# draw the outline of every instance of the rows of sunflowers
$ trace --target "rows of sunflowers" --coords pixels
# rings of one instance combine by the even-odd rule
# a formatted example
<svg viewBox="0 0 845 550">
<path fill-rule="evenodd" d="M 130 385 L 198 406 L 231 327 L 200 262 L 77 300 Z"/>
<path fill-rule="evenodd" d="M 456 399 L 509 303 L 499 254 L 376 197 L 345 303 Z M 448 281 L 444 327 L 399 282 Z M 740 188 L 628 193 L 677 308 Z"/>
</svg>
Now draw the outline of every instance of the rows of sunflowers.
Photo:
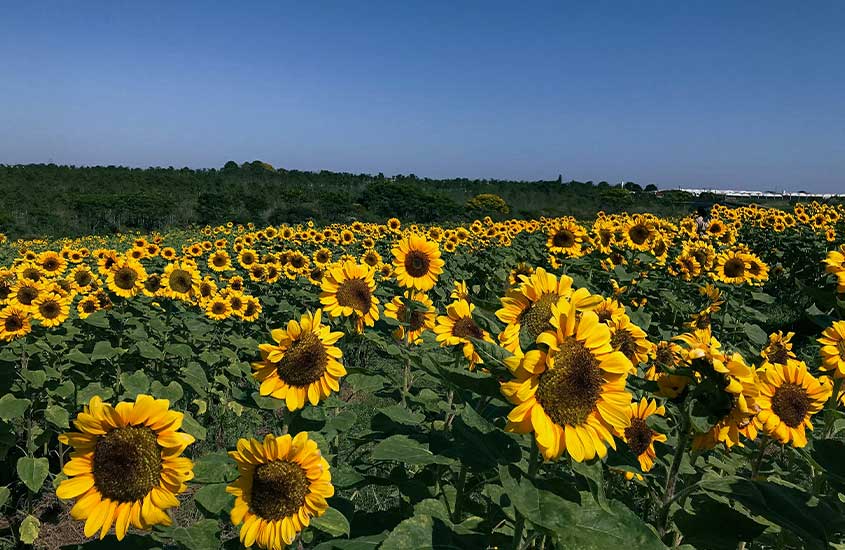
<svg viewBox="0 0 845 550">
<path fill-rule="evenodd" d="M 715 206 L 710 220 L 598 213 L 596 219 L 484 220 L 453 227 L 407 225 L 400 222 L 265 227 L 235 224 L 150 234 L 25 241 L 0 236 L 0 451 L 2 457 L 0 548 L 243 548 L 395 549 L 404 548 L 610 548 L 621 543 L 637 549 L 845 548 L 845 320 L 845 207 L 814 203 L 795 205 L 793 210 Z"/>
</svg>

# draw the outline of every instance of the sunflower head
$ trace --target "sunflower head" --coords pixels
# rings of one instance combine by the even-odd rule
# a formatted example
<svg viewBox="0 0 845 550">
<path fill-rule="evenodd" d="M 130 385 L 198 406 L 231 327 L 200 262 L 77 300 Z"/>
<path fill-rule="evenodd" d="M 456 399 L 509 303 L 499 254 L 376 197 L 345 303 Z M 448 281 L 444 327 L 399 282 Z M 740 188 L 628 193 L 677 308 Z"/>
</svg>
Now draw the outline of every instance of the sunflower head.
<svg viewBox="0 0 845 550">
<path fill-rule="evenodd" d="M 438 276 L 442 273 L 445 262 L 441 259 L 439 247 L 437 243 L 415 234 L 410 234 L 398 242 L 392 251 L 395 277 L 400 286 L 411 288 L 422 291 L 430 290 L 436 284 Z"/>
</svg>

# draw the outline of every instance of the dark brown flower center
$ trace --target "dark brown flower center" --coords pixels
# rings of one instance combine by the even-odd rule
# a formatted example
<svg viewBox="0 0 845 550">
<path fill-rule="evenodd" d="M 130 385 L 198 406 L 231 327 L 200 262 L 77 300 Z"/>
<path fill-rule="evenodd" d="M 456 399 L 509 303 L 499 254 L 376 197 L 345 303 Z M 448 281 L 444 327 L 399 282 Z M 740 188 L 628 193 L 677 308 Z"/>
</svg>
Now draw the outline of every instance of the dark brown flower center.
<svg viewBox="0 0 845 550">
<path fill-rule="evenodd" d="M 483 338 L 483 332 L 477 325 L 473 319 L 469 317 L 462 317 L 454 322 L 454 324 L 452 332 L 454 336 L 467 339 L 472 338 L 480 339 Z"/>
<path fill-rule="evenodd" d="M 404 263 L 404 266 L 409 275 L 413 277 L 421 277 L 429 273 L 430 259 L 426 253 L 418 250 L 411 250 L 406 255 Z"/>
<path fill-rule="evenodd" d="M 401 304 L 397 309 L 397 316 L 399 321 L 408 325 L 408 330 L 412 332 L 419 330 L 424 326 L 425 320 L 425 311 L 418 309 L 414 309 L 413 311 L 409 311 L 405 304 Z"/>
<path fill-rule="evenodd" d="M 148 292 L 153 293 L 157 292 L 161 287 L 161 279 L 159 275 L 153 273 L 144 283 L 144 287 Z"/>
<path fill-rule="evenodd" d="M 633 335 L 627 329 L 620 329 L 613 334 L 610 341 L 612 348 L 616 351 L 620 351 L 630 360 L 635 364 L 638 362 L 636 358 L 637 350 L 637 342 Z"/>
<path fill-rule="evenodd" d="M 266 520 L 278 520 L 295 514 L 305 503 L 305 498 L 308 493 L 309 487 L 308 479 L 302 467 L 295 463 L 283 460 L 278 460 L 257 466 L 253 475 L 253 482 L 250 499 L 250 507 L 255 514 Z"/>
<path fill-rule="evenodd" d="M 560 345 L 561 350 L 554 355 L 552 368 L 541 374 L 536 395 L 536 399 L 553 422 L 559 426 L 583 424 L 596 405 L 601 395 L 602 377 L 596 358 L 579 342 L 574 337 L 570 337 Z"/>
<path fill-rule="evenodd" d="M 785 424 L 791 428 L 797 428 L 806 418 L 812 404 L 812 401 L 804 387 L 793 383 L 785 383 L 777 388 L 772 398 L 772 410 Z"/>
<path fill-rule="evenodd" d="M 519 320 L 520 324 L 520 335 L 533 342 L 534 342 L 541 333 L 545 331 L 553 328 L 550 322 L 552 315 L 551 306 L 556 303 L 559 297 L 557 294 L 546 294 L 532 304 L 524 311 Z"/>
<path fill-rule="evenodd" d="M 114 276 L 115 286 L 124 290 L 128 290 L 133 288 L 138 277 L 137 271 L 130 267 L 126 266 L 117 270 Z"/>
<path fill-rule="evenodd" d="M 5 319 L 4 323 L 4 327 L 5 331 L 12 333 L 19 331 L 24 327 L 24 322 L 20 315 L 16 314 L 12 314 Z"/>
<path fill-rule="evenodd" d="M 769 362 L 786 365 L 789 358 L 789 352 L 783 344 L 782 342 L 776 342 L 771 345 L 770 350 L 767 355 L 768 355 Z"/>
<path fill-rule="evenodd" d="M 50 272 L 58 270 L 60 266 L 58 259 L 53 257 L 49 257 L 42 263 L 42 267 L 47 271 Z"/>
<path fill-rule="evenodd" d="M 299 387 L 306 386 L 319 380 L 325 372 L 328 360 L 328 356 L 325 347 L 317 335 L 312 332 L 303 332 L 298 340 L 294 341 L 277 364 L 277 371 L 279 378 L 289 385 Z"/>
<path fill-rule="evenodd" d="M 140 500 L 159 484 L 162 468 L 161 450 L 156 441 L 156 434 L 147 426 L 129 426 L 114 429 L 98 439 L 94 449 L 93 464 L 92 470 L 96 487 L 103 497 L 119 502 L 127 502 Z"/>
<path fill-rule="evenodd" d="M 214 266 L 219 268 L 224 267 L 227 263 L 227 258 L 221 254 L 217 254 L 212 257 L 212 262 Z"/>
<path fill-rule="evenodd" d="M 85 300 L 81 302 L 82 309 L 84 312 L 89 314 L 97 311 L 97 304 L 95 300 Z"/>
<path fill-rule="evenodd" d="M 366 314 L 369 310 L 372 304 L 372 294 L 368 284 L 365 280 L 358 278 L 353 278 L 340 283 L 337 292 L 337 300 L 339 304 L 344 307 L 351 307 L 361 314 Z"/>
<path fill-rule="evenodd" d="M 556 231 L 552 238 L 552 242 L 555 247 L 562 248 L 567 248 L 571 247 L 576 243 L 577 239 L 575 235 L 571 230 L 567 229 L 561 229 Z"/>
<path fill-rule="evenodd" d="M 78 271 L 74 273 L 74 281 L 78 286 L 83 287 L 88 286 L 92 280 L 92 276 L 90 272 L 86 270 L 82 271 Z"/>
<path fill-rule="evenodd" d="M 740 277 L 744 274 L 746 269 L 744 259 L 734 257 L 726 261 L 724 267 L 724 272 L 726 276 L 731 278 Z"/>
<path fill-rule="evenodd" d="M 625 438 L 629 447 L 634 454 L 638 456 L 646 452 L 651 444 L 654 431 L 646 425 L 646 421 L 641 418 L 632 418 L 630 426 L 624 430 Z"/>
<path fill-rule="evenodd" d="M 192 279 L 191 275 L 188 271 L 181 269 L 175 269 L 170 275 L 168 280 L 170 289 L 175 292 L 182 294 L 188 293 L 192 287 Z"/>
<path fill-rule="evenodd" d="M 227 307 L 225 303 L 217 301 L 212 304 L 211 310 L 213 314 L 217 315 L 221 315 L 227 312 Z"/>
<path fill-rule="evenodd" d="M 42 303 L 38 306 L 39 312 L 41 316 L 45 319 L 49 320 L 57 318 L 61 313 L 61 307 L 59 303 L 53 300 L 49 300 Z"/>
<path fill-rule="evenodd" d="M 38 297 L 39 291 L 33 287 L 25 286 L 21 287 L 17 293 L 16 297 L 19 302 L 24 305 L 31 305 L 34 300 Z"/>
<path fill-rule="evenodd" d="M 628 233 L 631 240 L 635 245 L 640 245 L 647 241 L 651 234 L 650 229 L 645 225 L 640 223 L 635 225 L 629 229 Z"/>
</svg>

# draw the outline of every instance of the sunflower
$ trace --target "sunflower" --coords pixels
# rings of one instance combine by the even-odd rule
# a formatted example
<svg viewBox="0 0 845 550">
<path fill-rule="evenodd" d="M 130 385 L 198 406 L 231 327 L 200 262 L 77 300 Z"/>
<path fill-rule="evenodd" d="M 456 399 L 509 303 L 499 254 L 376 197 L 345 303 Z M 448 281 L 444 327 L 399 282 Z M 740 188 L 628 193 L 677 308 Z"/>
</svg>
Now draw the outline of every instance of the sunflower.
<svg viewBox="0 0 845 550">
<path fill-rule="evenodd" d="M 58 326 L 64 322 L 69 316 L 70 304 L 70 300 L 61 296 L 55 292 L 46 292 L 41 294 L 33 303 L 33 308 L 32 312 L 33 318 L 39 321 L 42 326 L 49 328 Z"/>
<path fill-rule="evenodd" d="M 437 340 L 443 347 L 462 345 L 464 357 L 468 360 L 470 370 L 474 370 L 475 366 L 484 362 L 476 351 L 471 338 L 480 339 L 492 343 L 493 341 L 488 332 L 478 326 L 472 316 L 475 306 L 465 300 L 457 300 L 446 307 L 447 315 L 438 316 L 434 330 Z"/>
<path fill-rule="evenodd" d="M 628 248 L 645 252 L 651 248 L 650 241 L 655 235 L 656 231 L 651 220 L 638 215 L 633 218 L 624 226 L 623 231 L 624 242 Z"/>
<path fill-rule="evenodd" d="M 70 275 L 75 290 L 82 292 L 88 291 L 92 286 L 96 286 L 98 283 L 97 278 L 87 265 L 82 264 L 76 266 L 73 270 Z"/>
<path fill-rule="evenodd" d="M 189 299 L 198 292 L 201 279 L 200 275 L 192 261 L 184 261 L 184 260 L 168 264 L 165 268 L 161 280 L 162 286 L 161 291 L 164 296 L 175 299 L 191 300 Z"/>
<path fill-rule="evenodd" d="M 101 540 L 114 524 L 117 540 L 123 539 L 130 525 L 140 529 L 148 529 L 157 524 L 170 525 L 172 521 L 166 510 L 180 505 L 176 495 L 187 490 L 186 482 L 193 478 L 193 464 L 190 459 L 180 456 L 187 446 L 194 442 L 194 436 L 178 431 L 183 423 L 183 413 L 169 410 L 169 401 L 141 394 L 133 402 L 123 402 L 113 407 L 94 395 L 73 423 L 79 431 L 59 435 L 61 443 L 75 447 L 62 471 L 69 478 L 61 482 L 55 493 L 62 499 L 77 499 L 70 513 L 74 519 L 85 520 L 84 535 L 90 537 L 99 531 Z"/>
<path fill-rule="evenodd" d="M 354 316 L 358 332 L 362 332 L 364 325 L 372 327 L 379 316 L 378 306 L 379 301 L 374 294 L 376 286 L 374 280 L 374 272 L 370 267 L 364 264 L 358 264 L 353 261 L 348 261 L 343 264 L 330 270 L 324 275 L 321 286 L 320 300 L 327 314 L 333 317 L 343 316 L 345 317 Z"/>
<path fill-rule="evenodd" d="M 782 331 L 778 331 L 769 335 L 769 344 L 761 352 L 761 356 L 770 363 L 775 363 L 783 365 L 787 364 L 789 359 L 798 359 L 792 349 L 793 346 L 791 340 L 795 334 L 794 332 L 788 332 L 785 336 Z"/>
<path fill-rule="evenodd" d="M 28 308 L 13 304 L 0 309 L 0 340 L 5 341 L 10 341 L 27 334 L 31 332 L 31 326 Z"/>
<path fill-rule="evenodd" d="M 639 327 L 635 324 L 631 322 L 629 316 L 624 314 L 613 318 L 606 322 L 611 331 L 611 346 L 616 351 L 620 351 L 631 361 L 634 366 L 647 362 L 649 357 L 653 352 L 653 344 L 649 341 L 646 333 Z"/>
<path fill-rule="evenodd" d="M 257 320 L 262 311 L 262 306 L 257 298 L 250 296 L 244 296 L 244 307 L 238 315 L 242 320 L 251 322 Z"/>
<path fill-rule="evenodd" d="M 25 310 L 32 310 L 34 302 L 43 291 L 44 293 L 44 287 L 42 283 L 27 280 L 19 279 L 11 288 L 8 298 L 10 304 L 16 305 Z"/>
<path fill-rule="evenodd" d="M 561 297 L 568 297 L 573 294 L 572 279 L 562 274 L 559 279 L 539 266 L 529 277 L 521 276 L 522 282 L 520 286 L 508 292 L 505 297 L 501 298 L 502 308 L 496 311 L 497 318 L 507 325 L 498 336 L 501 346 L 513 353 L 520 347 L 520 339 L 532 344 L 540 334 L 550 328 L 551 308 Z M 603 298 L 582 293 L 578 296 L 587 298 L 591 303 L 578 303 L 580 308 L 598 305 Z"/>
<path fill-rule="evenodd" d="M 821 345 L 820 353 L 822 362 L 821 369 L 825 371 L 834 378 L 845 378 L 845 321 L 836 321 L 829 327 L 822 332 L 822 336 L 817 340 Z"/>
<path fill-rule="evenodd" d="M 77 311 L 80 319 L 84 319 L 86 318 L 100 309 L 99 303 L 95 296 L 87 296 L 79 301 L 77 305 Z"/>
<path fill-rule="evenodd" d="M 578 257 L 583 255 L 582 244 L 587 235 L 586 230 L 573 220 L 569 219 L 564 219 L 550 226 L 547 231 L 547 240 L 546 245 L 549 251 L 554 254 L 564 254 L 570 257 Z"/>
<path fill-rule="evenodd" d="M 131 298 L 140 292 L 143 288 L 143 284 L 147 277 L 147 274 L 143 266 L 138 261 L 128 258 L 123 257 L 116 258 L 107 272 L 106 277 L 107 284 L 110 290 L 119 296 L 126 298 Z"/>
<path fill-rule="evenodd" d="M 655 431 L 647 425 L 647 420 L 651 415 L 665 416 L 665 407 L 658 405 L 656 401 L 643 398 L 639 403 L 635 402 L 631 403 L 629 409 L 630 425 L 620 432 L 618 436 L 625 441 L 634 455 L 636 455 L 642 471 L 647 472 L 652 469 L 656 455 L 653 442 L 665 442 L 668 438 L 663 434 Z"/>
<path fill-rule="evenodd" d="M 219 294 L 215 294 L 206 302 L 205 311 L 206 315 L 211 319 L 220 321 L 226 319 L 232 315 L 232 309 L 229 300 L 225 297 Z"/>
<path fill-rule="evenodd" d="M 259 258 L 258 254 L 255 250 L 251 249 L 244 249 L 239 252 L 238 257 L 238 262 L 243 268 L 248 269 L 257 262 Z"/>
<path fill-rule="evenodd" d="M 362 255 L 360 261 L 365 264 L 377 269 L 382 262 L 382 257 L 377 251 L 373 249 L 369 249 Z"/>
<path fill-rule="evenodd" d="M 313 253 L 312 257 L 315 264 L 322 267 L 330 263 L 332 258 L 332 252 L 329 248 L 322 247 Z"/>
<path fill-rule="evenodd" d="M 401 226 L 401 223 L 399 219 L 395 218 L 391 218 L 387 220 L 387 226 L 390 231 L 394 232 L 398 232 Z"/>
<path fill-rule="evenodd" d="M 546 460 L 558 459 L 565 450 L 577 462 L 606 456 L 608 445 L 615 449 L 613 435 L 630 426 L 629 407 L 632 396 L 625 391 L 627 373 L 632 369 L 631 362 L 620 352 L 613 351 L 610 344 L 610 328 L 600 322 L 593 311 L 579 311 L 576 302 L 561 297 L 552 307 L 551 330 L 542 333 L 536 341 L 547 346 L 547 352 L 535 348 L 522 355 L 521 351 L 505 360 L 516 379 L 502 384 L 502 392 L 515 407 L 509 414 L 506 430 L 518 433 L 534 432 L 539 449 Z"/>
<path fill-rule="evenodd" d="M 233 268 L 229 254 L 225 249 L 217 249 L 208 257 L 208 264 L 211 269 L 216 272 L 222 272 L 232 270 Z"/>
<path fill-rule="evenodd" d="M 403 287 L 424 291 L 428 291 L 435 286 L 438 277 L 443 271 L 444 262 L 441 258 L 438 244 L 418 235 L 410 234 L 399 242 L 392 250 L 394 271 L 398 284 Z"/>
<path fill-rule="evenodd" d="M 748 282 L 752 279 L 749 262 L 746 254 L 736 251 L 726 251 L 718 255 L 711 277 L 717 280 L 730 284 L 742 284 Z"/>
<path fill-rule="evenodd" d="M 614 323 L 614 320 L 626 315 L 626 308 L 617 300 L 613 298 L 605 298 L 595 306 L 593 310 L 597 315 L 600 322 L 610 325 L 610 324 Z"/>
<path fill-rule="evenodd" d="M 339 391 L 339 378 L 347 373 L 340 361 L 343 353 L 334 344 L 343 336 L 343 332 L 331 332 L 330 326 L 321 324 L 322 311 L 318 309 L 313 315 L 309 312 L 302 316 L 299 322 L 293 320 L 289 321 L 286 329 L 277 329 L 270 332 L 275 344 L 261 344 L 259 348 L 262 358 L 260 362 L 253 363 L 254 376 L 260 383 L 260 395 L 285 400 L 288 410 L 293 411 L 302 408 L 307 401 L 316 406 L 322 398 L 329 396 L 332 391 Z"/>
<path fill-rule="evenodd" d="M 292 544 L 297 534 L 310 524 L 311 518 L 323 515 L 328 508 L 327 498 L 334 496 L 329 463 L 321 456 L 317 443 L 308 438 L 308 432 L 300 432 L 294 438 L 289 434 L 278 436 L 267 434 L 263 442 L 253 439 L 238 439 L 236 451 L 230 451 L 229 455 L 237 464 L 240 477 L 226 487 L 227 492 L 236 496 L 230 515 L 232 523 L 236 526 L 243 524 L 240 530 L 240 541 L 247 549 L 255 544 L 264 549 L 280 550 L 287 545 Z"/>
<path fill-rule="evenodd" d="M 421 336 L 424 331 L 434 329 L 435 319 L 435 310 L 432 300 L 424 293 L 408 290 L 401 296 L 395 296 L 391 302 L 386 304 L 384 313 L 385 317 L 391 318 L 398 321 L 402 324 L 394 330 L 393 335 L 398 340 L 406 339 L 408 343 L 418 344 L 422 342 Z M 406 301 L 417 302 L 409 311 Z"/>
<path fill-rule="evenodd" d="M 467 283 L 464 281 L 454 281 L 453 286 L 453 290 L 449 296 L 454 300 L 464 300 L 471 303 L 470 295 Z"/>
<path fill-rule="evenodd" d="M 511 270 L 508 276 L 507 283 L 509 288 L 517 286 L 522 283 L 522 276 L 530 277 L 534 272 L 535 268 L 524 262 L 520 262 Z"/>
<path fill-rule="evenodd" d="M 48 277 L 54 277 L 59 275 L 64 272 L 67 266 L 67 261 L 59 254 L 53 251 L 45 251 L 38 256 L 37 263 Z"/>
<path fill-rule="evenodd" d="M 832 391 L 831 385 L 823 384 L 809 373 L 806 364 L 794 359 L 789 359 L 786 364 L 766 363 L 761 367 L 759 394 L 755 402 L 761 408 L 756 418 L 756 422 L 760 429 L 784 444 L 790 444 L 795 447 L 804 447 L 807 443 L 805 427 L 812 430 L 811 417 L 822 410 Z"/>
</svg>

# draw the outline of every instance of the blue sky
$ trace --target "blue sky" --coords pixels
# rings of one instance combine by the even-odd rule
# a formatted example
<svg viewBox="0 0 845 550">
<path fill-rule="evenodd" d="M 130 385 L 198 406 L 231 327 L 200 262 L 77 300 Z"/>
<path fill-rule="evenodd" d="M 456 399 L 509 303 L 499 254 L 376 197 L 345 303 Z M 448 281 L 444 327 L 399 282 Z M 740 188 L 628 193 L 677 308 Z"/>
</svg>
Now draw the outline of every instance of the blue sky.
<svg viewBox="0 0 845 550">
<path fill-rule="evenodd" d="M 260 159 L 287 168 L 447 177 L 537 179 L 628 180 L 668 187 L 693 186 L 845 192 L 845 2 L 715 1 L 689 2 L 461 2 L 18 2 L 0 8 L 0 163 L 56 162 L 60 164 L 217 167 L 226 162 Z"/>
</svg>

